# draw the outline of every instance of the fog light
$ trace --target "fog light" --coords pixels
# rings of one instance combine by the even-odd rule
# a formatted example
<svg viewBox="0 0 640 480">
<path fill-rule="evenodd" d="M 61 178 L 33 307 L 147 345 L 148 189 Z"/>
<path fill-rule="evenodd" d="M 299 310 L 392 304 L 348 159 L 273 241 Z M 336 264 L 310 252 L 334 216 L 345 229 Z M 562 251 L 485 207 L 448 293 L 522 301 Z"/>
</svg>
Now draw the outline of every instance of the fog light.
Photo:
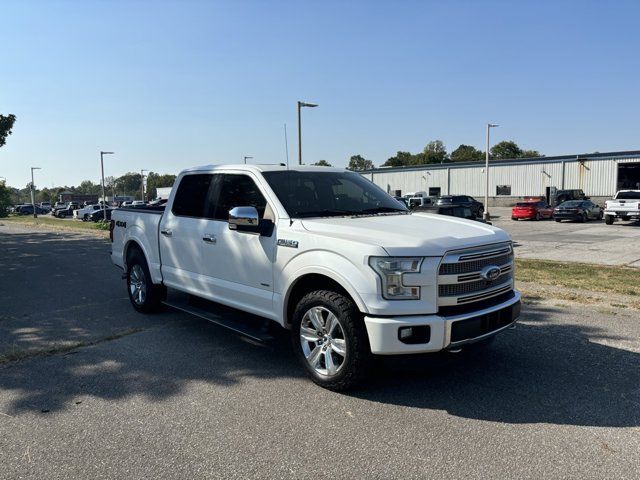
<svg viewBox="0 0 640 480">
<path fill-rule="evenodd" d="M 416 344 L 429 343 L 430 339 L 430 326 L 426 325 L 422 326 L 402 327 L 398 328 L 398 338 L 400 342 L 407 344 Z"/>
</svg>

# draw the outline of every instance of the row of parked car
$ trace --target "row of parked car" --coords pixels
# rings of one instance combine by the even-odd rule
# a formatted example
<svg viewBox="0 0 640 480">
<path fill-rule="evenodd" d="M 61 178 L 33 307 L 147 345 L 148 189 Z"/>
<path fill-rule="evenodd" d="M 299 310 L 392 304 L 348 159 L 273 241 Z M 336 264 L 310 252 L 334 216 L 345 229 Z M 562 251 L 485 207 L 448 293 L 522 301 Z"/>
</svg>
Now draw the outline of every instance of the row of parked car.
<svg viewBox="0 0 640 480">
<path fill-rule="evenodd" d="M 606 225 L 611 225 L 618 219 L 623 220 L 640 219 L 640 190 L 624 190 L 617 192 L 612 200 L 607 200 L 604 206 L 600 206 L 589 199 L 581 189 L 559 191 L 555 198 L 555 206 L 550 205 L 543 197 L 525 197 L 524 202 L 518 202 L 512 209 L 511 217 L 514 221 L 523 220 L 537 220 L 552 219 L 558 222 L 565 220 L 583 222 L 591 220 L 605 220 Z M 469 219 L 480 220 L 484 212 L 484 204 L 468 195 L 450 195 L 435 197 L 426 195 L 426 192 L 416 192 L 400 197 L 393 197 L 403 203 L 411 210 L 423 211 Z"/>
<path fill-rule="evenodd" d="M 84 221 L 90 221 L 97 222 L 103 220 L 106 216 L 106 220 L 110 220 L 112 210 L 119 207 L 133 207 L 148 204 L 137 199 L 136 201 L 124 202 L 117 205 L 113 205 L 108 203 L 103 207 L 102 203 L 92 204 L 88 202 L 81 204 L 75 201 L 67 202 L 57 202 L 53 205 L 48 202 L 43 202 L 35 205 L 35 210 L 36 214 L 41 215 L 50 214 L 57 218 L 72 218 Z M 17 205 L 10 209 L 10 212 L 21 215 L 33 215 L 34 211 L 34 207 L 31 203 L 30 204 Z M 164 200 L 150 202 L 150 204 L 156 204 L 164 202 Z"/>
</svg>

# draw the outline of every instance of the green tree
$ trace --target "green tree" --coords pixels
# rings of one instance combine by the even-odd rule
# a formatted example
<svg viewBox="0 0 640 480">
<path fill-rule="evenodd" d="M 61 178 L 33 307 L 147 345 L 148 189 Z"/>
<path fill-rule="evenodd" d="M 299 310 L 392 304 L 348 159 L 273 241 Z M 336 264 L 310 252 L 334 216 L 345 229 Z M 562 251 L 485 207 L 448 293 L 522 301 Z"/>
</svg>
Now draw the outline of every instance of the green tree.
<svg viewBox="0 0 640 480">
<path fill-rule="evenodd" d="M 12 203 L 12 197 L 10 189 L 5 185 L 5 182 L 0 182 L 0 217 L 6 217 L 8 214 L 8 210 Z"/>
<path fill-rule="evenodd" d="M 157 197 L 157 188 L 172 187 L 175 181 L 176 176 L 172 174 L 160 174 L 153 172 L 149 172 L 147 179 L 147 183 L 146 187 L 148 199 L 153 199 Z"/>
<path fill-rule="evenodd" d="M 419 163 L 442 163 L 448 160 L 447 152 L 444 143 L 440 140 L 434 140 L 429 142 L 425 147 L 422 153 L 422 158 L 416 158 L 423 161 Z M 418 155 L 415 157 L 419 157 Z"/>
<path fill-rule="evenodd" d="M 347 169 L 355 171 L 369 170 L 374 168 L 374 163 L 370 160 L 366 159 L 360 155 L 352 155 L 350 159 Z"/>
<path fill-rule="evenodd" d="M 484 153 L 474 147 L 469 145 L 461 144 L 458 148 L 453 151 L 450 156 L 450 160 L 453 162 L 466 162 L 482 160 L 484 157 Z"/>
<path fill-rule="evenodd" d="M 410 165 L 415 164 L 414 157 L 410 152 L 398 151 L 395 156 L 389 158 L 382 166 L 389 167 L 387 166 L 393 167 L 406 166 Z"/>
<path fill-rule="evenodd" d="M 325 160 L 319 160 L 319 161 L 313 164 L 313 166 L 320 166 L 331 167 L 332 165 Z"/>
<path fill-rule="evenodd" d="M 101 195 L 101 184 L 95 184 L 89 180 L 83 180 L 80 184 L 76 189 L 78 193 L 86 195 Z"/>
<path fill-rule="evenodd" d="M 509 159 L 520 158 L 522 154 L 522 150 L 520 148 L 515 142 L 511 141 L 503 141 L 494 145 L 490 150 L 491 157 L 495 159 Z"/>
<path fill-rule="evenodd" d="M 541 154 L 536 150 L 523 150 L 521 153 L 521 157 L 524 158 L 532 158 L 541 157 Z"/>
<path fill-rule="evenodd" d="M 129 172 L 121 176 L 116 179 L 117 187 L 118 192 L 125 191 L 127 195 L 137 196 L 140 192 L 141 188 L 141 174 L 136 172 Z"/>
<path fill-rule="evenodd" d="M 5 116 L 0 114 L 0 147 L 4 146 L 7 138 L 12 132 L 13 127 L 16 119 L 15 115 L 11 114 Z"/>
</svg>

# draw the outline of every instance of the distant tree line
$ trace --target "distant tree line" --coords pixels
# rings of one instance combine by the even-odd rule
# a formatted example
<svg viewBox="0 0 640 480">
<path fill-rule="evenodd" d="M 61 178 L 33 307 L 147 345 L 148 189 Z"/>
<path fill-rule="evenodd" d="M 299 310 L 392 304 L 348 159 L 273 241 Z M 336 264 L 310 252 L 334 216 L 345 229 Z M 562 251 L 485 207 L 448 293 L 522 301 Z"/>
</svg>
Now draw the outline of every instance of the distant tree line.
<svg viewBox="0 0 640 480">
<path fill-rule="evenodd" d="M 444 144 L 441 140 L 434 140 L 427 143 L 422 152 L 412 153 L 405 151 L 398 151 L 394 156 L 387 159 L 381 166 L 386 167 L 393 167 L 421 165 L 479 161 L 485 159 L 485 152 L 477 149 L 473 146 L 462 144 L 450 153 L 448 153 Z M 530 150 L 522 149 L 513 141 L 503 141 L 494 145 L 490 150 L 490 159 L 532 158 L 542 156 L 537 150 Z M 368 170 L 374 168 L 373 162 L 360 155 L 355 155 L 350 158 L 347 168 L 356 171 Z"/>
<path fill-rule="evenodd" d="M 46 187 L 36 191 L 36 203 L 45 202 L 55 203 L 62 192 L 67 191 L 75 194 L 102 196 L 102 189 L 100 181 L 95 183 L 90 180 L 83 180 L 78 186 L 61 186 L 48 188 Z M 141 193 L 141 173 L 128 172 L 119 177 L 105 177 L 105 192 L 107 196 L 124 195 L 139 198 Z M 161 174 L 154 172 L 149 172 L 146 176 L 146 186 L 145 191 L 147 199 L 154 199 L 157 195 L 157 188 L 171 187 L 175 181 L 176 175 L 170 174 Z M 6 187 L 0 181 L 0 203 L 5 196 L 9 198 L 7 205 L 25 203 L 30 203 L 30 184 L 21 189 Z"/>
</svg>

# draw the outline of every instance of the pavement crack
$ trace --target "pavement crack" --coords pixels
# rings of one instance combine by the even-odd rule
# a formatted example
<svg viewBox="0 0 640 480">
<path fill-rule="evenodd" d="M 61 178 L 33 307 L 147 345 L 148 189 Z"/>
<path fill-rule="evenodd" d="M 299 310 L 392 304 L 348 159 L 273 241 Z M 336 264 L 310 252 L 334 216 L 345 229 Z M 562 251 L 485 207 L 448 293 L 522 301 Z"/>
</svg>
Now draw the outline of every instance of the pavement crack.
<svg viewBox="0 0 640 480">
<path fill-rule="evenodd" d="M 146 330 L 142 328 L 129 328 L 107 336 L 84 341 L 71 341 L 40 348 L 19 350 L 12 350 L 0 355 L 0 366 L 16 362 L 30 358 L 37 357 L 50 356 L 62 353 L 68 353 L 79 348 L 92 346 L 115 340 Z"/>
</svg>

